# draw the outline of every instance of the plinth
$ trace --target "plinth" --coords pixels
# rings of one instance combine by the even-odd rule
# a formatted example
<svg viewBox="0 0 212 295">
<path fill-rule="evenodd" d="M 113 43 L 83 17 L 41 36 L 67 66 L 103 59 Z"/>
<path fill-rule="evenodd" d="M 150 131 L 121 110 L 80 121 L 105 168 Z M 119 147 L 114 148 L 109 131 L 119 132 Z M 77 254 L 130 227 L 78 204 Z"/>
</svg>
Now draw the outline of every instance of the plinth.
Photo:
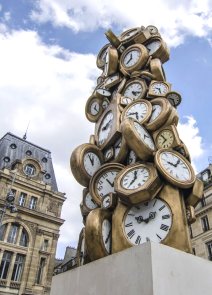
<svg viewBox="0 0 212 295">
<path fill-rule="evenodd" d="M 212 264 L 211 262 L 184 252 L 159 244 L 148 242 L 139 246 L 136 246 L 85 265 L 58 275 L 53 277 L 51 295 L 171 295 L 198 295 L 202 294 L 207 295 L 212 295 Z"/>
</svg>

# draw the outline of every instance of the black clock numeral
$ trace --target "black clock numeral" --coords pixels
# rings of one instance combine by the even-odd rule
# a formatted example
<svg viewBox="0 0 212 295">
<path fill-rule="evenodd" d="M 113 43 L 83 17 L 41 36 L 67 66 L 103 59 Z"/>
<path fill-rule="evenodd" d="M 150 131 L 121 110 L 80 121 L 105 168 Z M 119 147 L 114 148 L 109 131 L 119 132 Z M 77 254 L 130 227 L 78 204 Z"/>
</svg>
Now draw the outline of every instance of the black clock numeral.
<svg viewBox="0 0 212 295">
<path fill-rule="evenodd" d="M 169 228 L 169 226 L 162 224 L 161 225 L 160 229 L 161 229 L 165 231 L 167 231 Z"/>
<path fill-rule="evenodd" d="M 168 215 L 164 215 L 163 214 L 162 219 L 169 219 L 170 218 L 170 214 L 166 214 Z"/>
<path fill-rule="evenodd" d="M 159 211 L 162 211 L 165 207 L 165 205 L 163 205 L 160 209 L 159 207 Z"/>
<path fill-rule="evenodd" d="M 108 176 L 108 174 L 106 172 L 103 176 L 102 174 L 103 179 L 107 178 Z"/>
<path fill-rule="evenodd" d="M 157 233 L 156 235 L 161 241 L 162 239 Z"/>
<path fill-rule="evenodd" d="M 129 227 L 133 225 L 133 223 L 131 222 L 127 224 L 125 224 L 125 227 Z"/>
<path fill-rule="evenodd" d="M 131 239 L 135 234 L 135 230 L 133 228 L 131 231 L 127 233 L 127 236 Z"/>
<path fill-rule="evenodd" d="M 135 214 L 129 213 L 128 213 L 128 216 L 133 216 L 134 218 Z"/>
<path fill-rule="evenodd" d="M 136 239 L 135 244 L 138 244 L 136 245 L 140 244 L 141 240 L 141 237 L 138 235 Z"/>
<path fill-rule="evenodd" d="M 104 187 L 100 185 L 97 189 L 99 191 L 101 191 L 103 188 Z"/>
</svg>

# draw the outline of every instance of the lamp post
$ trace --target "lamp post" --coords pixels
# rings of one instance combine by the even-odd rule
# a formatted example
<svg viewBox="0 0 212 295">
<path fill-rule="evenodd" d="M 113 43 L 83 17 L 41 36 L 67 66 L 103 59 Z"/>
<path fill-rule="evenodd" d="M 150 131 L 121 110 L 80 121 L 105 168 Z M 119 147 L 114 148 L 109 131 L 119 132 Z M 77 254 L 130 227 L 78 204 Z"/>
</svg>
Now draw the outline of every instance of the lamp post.
<svg viewBox="0 0 212 295">
<path fill-rule="evenodd" d="M 11 213 L 16 213 L 17 211 L 17 209 L 15 205 L 14 204 L 15 197 L 13 191 L 12 193 L 12 188 L 15 180 L 17 171 L 16 171 L 13 177 L 12 181 L 11 186 L 7 194 L 5 204 L 4 202 L 4 207 L 2 208 L 0 208 L 0 227 L 1 227 L 3 220 L 5 214 L 7 209 L 9 209 Z"/>
</svg>

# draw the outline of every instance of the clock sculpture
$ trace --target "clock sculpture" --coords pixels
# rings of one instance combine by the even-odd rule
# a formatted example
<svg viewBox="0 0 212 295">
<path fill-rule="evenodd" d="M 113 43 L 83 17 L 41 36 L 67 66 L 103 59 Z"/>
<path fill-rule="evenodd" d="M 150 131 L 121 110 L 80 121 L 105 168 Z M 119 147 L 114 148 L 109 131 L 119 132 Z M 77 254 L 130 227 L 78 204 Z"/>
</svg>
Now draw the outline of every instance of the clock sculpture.
<svg viewBox="0 0 212 295">
<path fill-rule="evenodd" d="M 180 138 L 177 130 L 178 120 L 177 108 L 181 102 L 181 95 L 172 89 L 171 84 L 167 82 L 163 67 L 163 63 L 169 59 L 169 51 L 158 30 L 154 25 L 144 27 L 132 28 L 117 36 L 110 30 L 105 33 L 109 42 L 100 51 L 97 57 L 97 67 L 103 71 L 97 80 L 97 85 L 87 102 L 85 108 L 85 113 L 88 120 L 95 123 L 95 134 L 90 136 L 89 143 L 82 144 L 74 150 L 71 156 L 71 166 L 72 172 L 77 181 L 84 187 L 82 194 L 81 210 L 84 226 L 80 234 L 77 252 L 78 266 L 122 250 L 149 241 L 160 243 L 191 253 L 191 247 L 188 226 L 195 221 L 194 208 L 202 196 L 203 187 L 202 182 L 195 177 L 188 150 Z"/>
</svg>

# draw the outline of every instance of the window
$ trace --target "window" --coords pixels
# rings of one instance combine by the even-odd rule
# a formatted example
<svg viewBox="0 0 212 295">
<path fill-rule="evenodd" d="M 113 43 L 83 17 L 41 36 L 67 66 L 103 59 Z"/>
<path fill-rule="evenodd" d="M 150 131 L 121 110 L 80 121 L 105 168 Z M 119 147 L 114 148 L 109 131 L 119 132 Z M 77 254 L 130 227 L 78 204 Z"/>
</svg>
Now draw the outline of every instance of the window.
<svg viewBox="0 0 212 295">
<path fill-rule="evenodd" d="M 15 224 L 11 224 L 10 230 L 7 240 L 8 243 L 16 243 L 18 233 L 19 225 Z"/>
<path fill-rule="evenodd" d="M 30 200 L 29 209 L 35 210 L 36 208 L 37 202 L 37 198 L 33 196 L 32 196 Z"/>
<path fill-rule="evenodd" d="M 21 279 L 22 274 L 24 266 L 25 258 L 25 256 L 20 254 L 18 254 L 17 253 L 16 258 L 13 269 L 12 276 L 12 281 L 20 281 Z"/>
<path fill-rule="evenodd" d="M 202 228 L 204 232 L 208 230 L 209 230 L 209 224 L 207 215 L 201 218 Z"/>
<path fill-rule="evenodd" d="M 206 206 L 206 201 L 204 195 L 201 200 L 201 203 L 202 207 Z"/>
<path fill-rule="evenodd" d="M 20 243 L 18 243 L 22 246 L 27 247 L 28 245 L 28 235 L 25 229 L 22 229 L 22 231 L 20 239 Z"/>
<path fill-rule="evenodd" d="M 208 249 L 209 260 L 212 260 L 212 241 L 210 241 L 206 243 L 207 251 Z"/>
<path fill-rule="evenodd" d="M 209 179 L 209 171 L 204 171 L 206 172 L 202 173 L 202 180 L 204 181 L 208 181 Z"/>
<path fill-rule="evenodd" d="M 26 201 L 27 194 L 22 192 L 21 192 L 19 197 L 18 204 L 20 206 L 24 206 Z"/>
<path fill-rule="evenodd" d="M 41 284 L 42 282 L 42 278 L 45 265 L 46 260 L 45 258 L 41 258 L 40 261 L 40 262 L 37 275 L 36 282 L 37 284 Z"/>
<path fill-rule="evenodd" d="M 11 252 L 7 251 L 5 251 L 3 255 L 0 267 L 0 277 L 1 279 L 5 279 L 7 278 L 8 270 L 10 265 L 12 254 Z"/>
<path fill-rule="evenodd" d="M 4 240 L 5 233 L 6 229 L 6 225 L 5 224 L 1 226 L 0 229 L 0 240 Z"/>
<path fill-rule="evenodd" d="M 192 248 L 192 251 L 195 256 L 196 254 L 195 248 Z"/>
<path fill-rule="evenodd" d="M 49 240 L 46 239 L 45 238 L 42 246 L 42 250 L 44 251 L 47 251 L 48 249 Z"/>
<path fill-rule="evenodd" d="M 190 234 L 190 238 L 193 238 L 193 234 L 191 224 L 189 227 Z"/>
<path fill-rule="evenodd" d="M 36 170 L 35 166 L 31 164 L 26 164 L 28 165 L 25 165 L 24 169 L 24 173 L 29 176 L 34 176 L 36 172 Z"/>
<path fill-rule="evenodd" d="M 29 150 L 27 150 L 26 153 L 26 155 L 31 156 L 32 154 L 33 153 Z"/>
</svg>

